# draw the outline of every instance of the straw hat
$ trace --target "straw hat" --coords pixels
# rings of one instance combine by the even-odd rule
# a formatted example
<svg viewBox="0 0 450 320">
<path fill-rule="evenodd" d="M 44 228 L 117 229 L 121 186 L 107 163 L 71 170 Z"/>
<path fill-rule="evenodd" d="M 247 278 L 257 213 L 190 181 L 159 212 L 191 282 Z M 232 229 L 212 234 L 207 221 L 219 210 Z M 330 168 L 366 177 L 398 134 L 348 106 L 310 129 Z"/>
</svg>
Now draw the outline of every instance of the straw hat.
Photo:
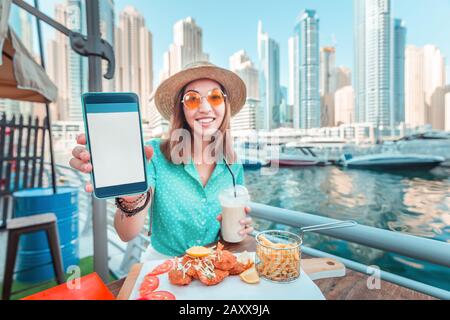
<svg viewBox="0 0 450 320">
<path fill-rule="evenodd" d="M 158 110 L 165 119 L 169 120 L 172 114 L 174 107 L 179 105 L 177 98 L 178 93 L 188 84 L 193 81 L 201 79 L 210 79 L 215 81 L 222 85 L 226 92 L 231 109 L 231 116 L 236 115 L 244 105 L 246 100 L 246 86 L 242 79 L 235 73 L 225 69 L 216 66 L 208 62 L 201 61 L 193 63 L 188 65 L 181 71 L 170 77 L 161 83 L 154 94 L 155 104 Z"/>
</svg>

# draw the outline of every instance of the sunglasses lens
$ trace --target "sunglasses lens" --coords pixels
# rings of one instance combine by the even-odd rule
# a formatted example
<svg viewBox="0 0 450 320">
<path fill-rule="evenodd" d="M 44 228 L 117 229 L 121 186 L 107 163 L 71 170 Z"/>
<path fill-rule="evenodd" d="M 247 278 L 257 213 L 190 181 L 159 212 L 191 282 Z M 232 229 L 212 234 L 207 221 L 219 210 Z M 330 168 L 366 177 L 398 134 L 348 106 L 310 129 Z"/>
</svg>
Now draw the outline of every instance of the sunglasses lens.
<svg viewBox="0 0 450 320">
<path fill-rule="evenodd" d="M 217 107 L 221 105 L 224 101 L 224 97 L 223 94 L 220 89 L 213 89 L 208 95 L 208 101 L 213 107 Z"/>
<path fill-rule="evenodd" d="M 201 103 L 201 98 L 199 94 L 194 92 L 188 92 L 184 97 L 183 101 L 185 106 L 190 109 L 195 109 L 199 107 Z"/>
</svg>

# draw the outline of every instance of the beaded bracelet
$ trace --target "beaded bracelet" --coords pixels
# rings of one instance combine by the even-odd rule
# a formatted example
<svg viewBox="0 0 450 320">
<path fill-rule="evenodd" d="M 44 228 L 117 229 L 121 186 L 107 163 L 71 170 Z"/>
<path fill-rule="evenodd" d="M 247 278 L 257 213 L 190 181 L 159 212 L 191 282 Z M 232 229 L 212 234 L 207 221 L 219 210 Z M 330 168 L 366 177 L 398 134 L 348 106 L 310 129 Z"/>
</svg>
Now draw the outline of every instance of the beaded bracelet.
<svg viewBox="0 0 450 320">
<path fill-rule="evenodd" d="M 148 192 L 147 190 L 145 203 L 143 205 L 133 209 L 126 208 L 123 204 L 124 203 L 139 203 L 135 201 L 131 202 L 126 202 L 124 199 L 120 198 L 116 198 L 115 201 L 116 207 L 122 211 L 126 216 L 127 217 L 131 217 L 135 215 L 144 209 L 148 204 L 151 198 L 151 194 L 149 190 Z M 142 197 L 143 196 L 139 197 L 141 199 L 139 202 L 142 200 Z"/>
</svg>

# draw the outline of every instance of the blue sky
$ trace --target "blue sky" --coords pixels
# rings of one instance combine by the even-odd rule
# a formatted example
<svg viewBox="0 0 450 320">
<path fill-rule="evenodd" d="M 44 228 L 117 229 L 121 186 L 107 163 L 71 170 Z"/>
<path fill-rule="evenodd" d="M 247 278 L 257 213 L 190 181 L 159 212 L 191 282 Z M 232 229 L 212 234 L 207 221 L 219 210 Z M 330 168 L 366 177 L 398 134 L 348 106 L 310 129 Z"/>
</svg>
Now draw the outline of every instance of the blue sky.
<svg viewBox="0 0 450 320">
<path fill-rule="evenodd" d="M 332 45 L 335 39 L 337 47 L 337 64 L 353 67 L 353 59 L 352 0 L 234 0 L 221 1 L 199 0 L 115 0 L 117 13 L 127 5 L 132 5 L 138 9 L 146 19 L 146 23 L 153 35 L 154 76 L 156 84 L 162 65 L 162 56 L 172 41 L 172 27 L 175 22 L 188 16 L 192 16 L 203 30 L 204 50 L 209 53 L 212 62 L 224 67 L 228 67 L 228 59 L 231 54 L 242 49 L 246 50 L 255 63 L 257 58 L 256 39 L 258 19 L 262 19 L 264 30 L 279 43 L 281 52 L 281 85 L 287 85 L 288 73 L 287 43 L 300 12 L 306 8 L 316 10 L 320 19 L 320 46 Z M 450 0 L 392 0 L 393 17 L 404 18 L 408 30 L 407 43 L 419 46 L 427 44 L 435 44 L 442 50 L 447 59 L 449 66 L 450 56 Z M 41 8 L 53 17 L 53 5 L 64 0 L 41 0 Z M 448 79 L 450 77 L 450 69 L 447 68 Z"/>
</svg>

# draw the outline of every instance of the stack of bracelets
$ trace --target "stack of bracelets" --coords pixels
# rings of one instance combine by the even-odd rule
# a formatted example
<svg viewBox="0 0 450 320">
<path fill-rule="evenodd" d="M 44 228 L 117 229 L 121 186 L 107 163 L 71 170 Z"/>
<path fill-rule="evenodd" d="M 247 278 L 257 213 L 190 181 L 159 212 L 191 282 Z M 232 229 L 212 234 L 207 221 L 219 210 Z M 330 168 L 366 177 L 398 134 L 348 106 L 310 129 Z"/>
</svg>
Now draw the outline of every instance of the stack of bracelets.
<svg viewBox="0 0 450 320">
<path fill-rule="evenodd" d="M 121 198 L 117 198 L 115 199 L 115 203 L 116 207 L 122 211 L 126 217 L 131 217 L 135 215 L 139 212 L 143 210 L 148 204 L 151 198 L 151 189 L 146 193 L 139 196 L 136 200 L 132 201 L 126 201 L 125 199 Z M 135 206 L 142 202 L 145 197 L 145 200 L 143 204 L 143 205 L 136 207 Z"/>
</svg>

